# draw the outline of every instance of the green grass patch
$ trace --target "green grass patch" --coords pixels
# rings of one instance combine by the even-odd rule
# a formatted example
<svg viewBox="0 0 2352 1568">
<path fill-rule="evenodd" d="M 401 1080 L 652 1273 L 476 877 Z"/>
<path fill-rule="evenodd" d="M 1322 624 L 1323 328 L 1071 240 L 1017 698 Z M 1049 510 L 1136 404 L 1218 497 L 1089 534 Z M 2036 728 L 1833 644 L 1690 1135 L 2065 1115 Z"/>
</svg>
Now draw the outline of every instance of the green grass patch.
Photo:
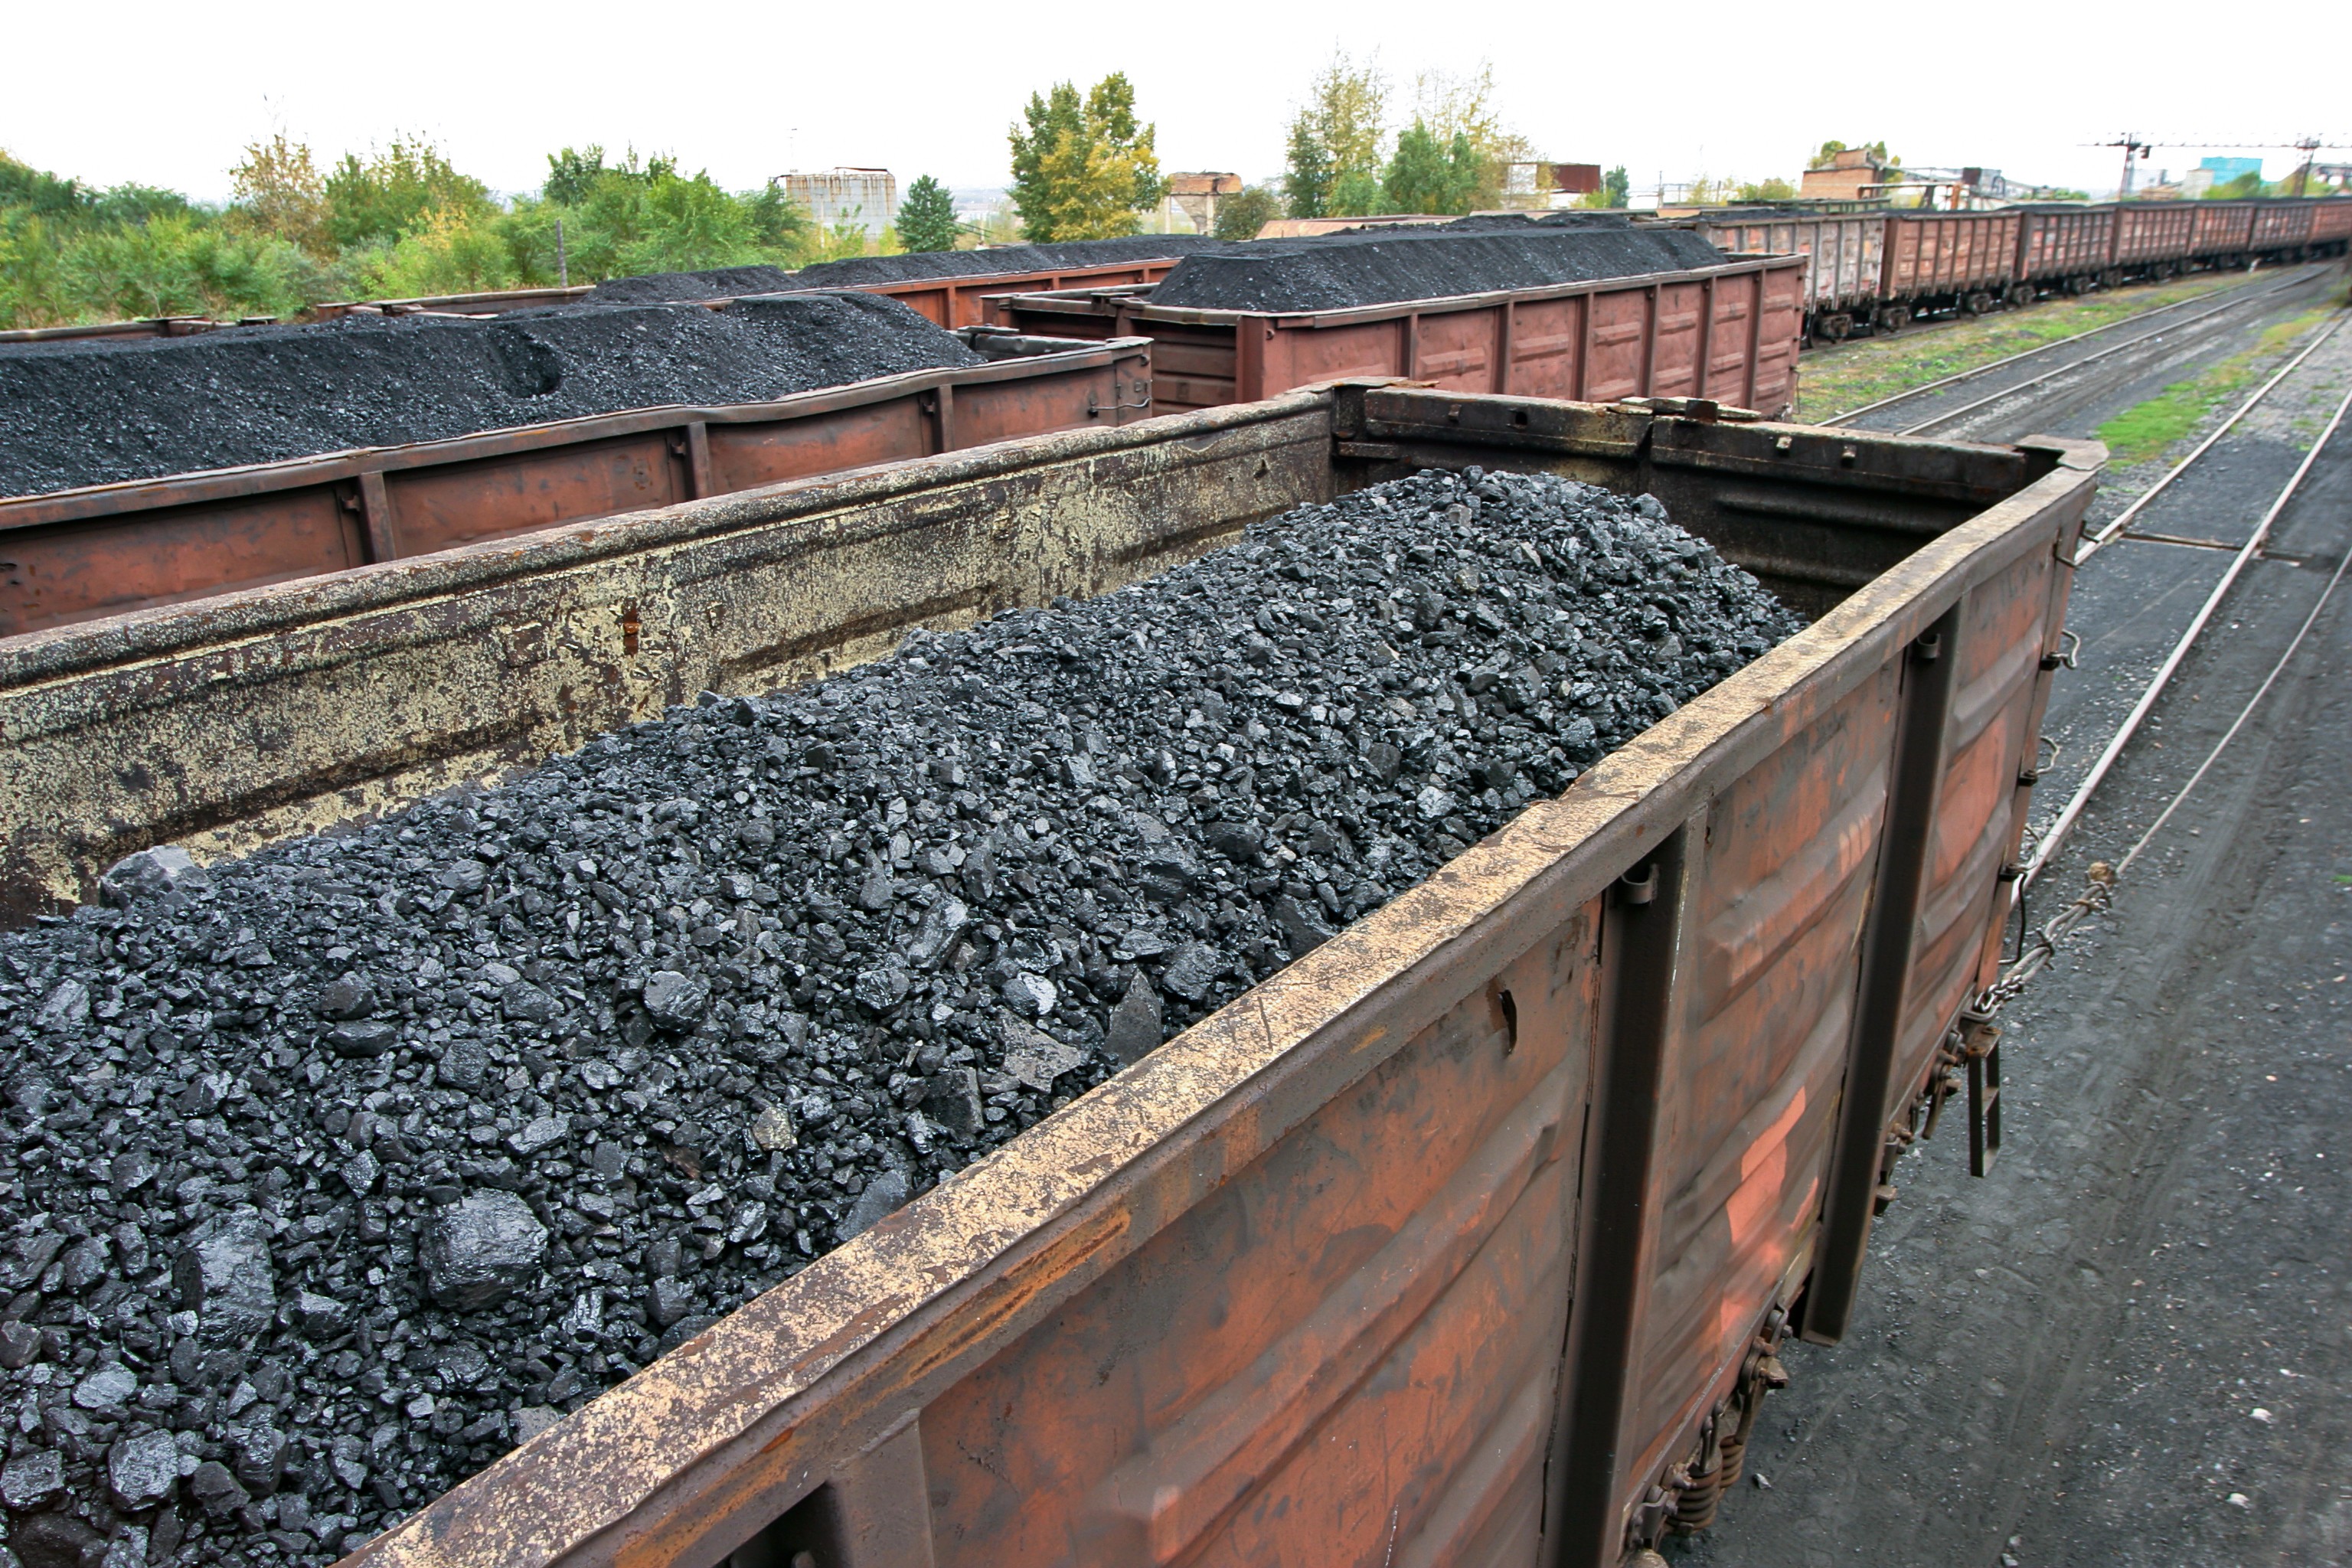
<svg viewBox="0 0 2352 1568">
<path fill-rule="evenodd" d="M 2219 405 L 2238 395 L 2289 353 L 2295 341 L 2331 313 L 2332 307 L 2321 306 L 2266 328 L 2253 346 L 2212 365 L 2105 422 L 2096 432 L 2117 468 L 2148 460 L 2194 433 Z"/>
<path fill-rule="evenodd" d="M 2139 287 L 2074 300 L 2052 300 L 2017 310 L 1890 337 L 1868 339 L 1806 355 L 1801 367 L 1797 419 L 1816 421 L 2036 347 L 2169 305 L 2257 281 L 2252 274 L 2208 275 L 2161 287 Z"/>
</svg>

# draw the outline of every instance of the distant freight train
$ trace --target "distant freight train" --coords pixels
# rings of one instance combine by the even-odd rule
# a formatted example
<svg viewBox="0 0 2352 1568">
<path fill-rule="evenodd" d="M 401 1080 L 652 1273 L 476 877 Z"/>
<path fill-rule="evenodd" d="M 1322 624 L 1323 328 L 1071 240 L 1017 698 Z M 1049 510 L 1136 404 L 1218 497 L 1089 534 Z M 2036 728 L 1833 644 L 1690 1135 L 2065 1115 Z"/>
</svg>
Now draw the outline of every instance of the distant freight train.
<svg viewBox="0 0 2352 1568">
<path fill-rule="evenodd" d="M 1807 342 L 1841 341 L 1861 325 L 1892 332 L 1930 313 L 1981 314 L 2000 305 L 2020 306 L 2044 295 L 2082 293 L 2134 280 L 2162 280 L 2185 272 L 2343 255 L 2352 242 L 2352 199 L 2338 198 L 2037 205 L 1981 211 L 1820 213 L 1793 208 L 1713 211 L 1679 220 L 1727 252 L 1801 254 L 1811 257 L 1805 325 Z"/>
</svg>

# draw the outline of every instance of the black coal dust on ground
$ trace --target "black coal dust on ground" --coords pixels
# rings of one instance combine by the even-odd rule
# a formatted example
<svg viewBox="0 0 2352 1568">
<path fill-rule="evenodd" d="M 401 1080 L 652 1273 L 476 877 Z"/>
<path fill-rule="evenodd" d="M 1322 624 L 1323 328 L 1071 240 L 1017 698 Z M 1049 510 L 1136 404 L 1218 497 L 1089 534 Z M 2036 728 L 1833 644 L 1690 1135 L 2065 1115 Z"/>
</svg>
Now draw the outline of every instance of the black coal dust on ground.
<svg viewBox="0 0 2352 1568">
<path fill-rule="evenodd" d="M 0 494 L 21 494 L 417 441 L 646 406 L 751 403 L 898 373 L 983 363 L 961 340 L 894 300 L 872 294 L 814 292 L 705 306 L 617 306 L 516 312 L 493 320 L 354 315 L 318 325 L 247 328 L 184 338 L 31 345 L 0 353 Z"/>
<path fill-rule="evenodd" d="M 711 698 L 550 762 L 520 782 L 184 876 L 153 853 L 116 870 L 118 900 L 0 940 L 0 1190 L 7 1305 L 0 1314 L 0 1406 L 15 1422 L 1 1487 L 17 1548 L 141 1536 L 153 1562 L 320 1560 L 438 1492 L 698 1327 L 879 1218 L 1391 898 L 1796 626 L 1757 582 L 1665 521 L 1663 507 L 1556 479 L 1471 470 L 1406 478 L 1259 524 L 1237 545 L 1104 597 L 908 639 L 892 658 L 766 700 Z"/>
</svg>

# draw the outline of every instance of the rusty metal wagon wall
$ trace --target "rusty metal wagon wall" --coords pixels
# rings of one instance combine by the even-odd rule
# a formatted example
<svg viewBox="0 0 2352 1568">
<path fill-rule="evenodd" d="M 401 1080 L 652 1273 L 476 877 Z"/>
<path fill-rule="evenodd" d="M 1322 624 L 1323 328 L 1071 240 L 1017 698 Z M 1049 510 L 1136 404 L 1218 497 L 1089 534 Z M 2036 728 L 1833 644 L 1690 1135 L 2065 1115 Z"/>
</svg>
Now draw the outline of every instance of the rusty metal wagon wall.
<svg viewBox="0 0 2352 1568">
<path fill-rule="evenodd" d="M 1314 383 L 1352 376 L 1402 376 L 1459 391 L 1601 401 L 1632 396 L 1698 397 L 1778 415 L 1794 404 L 1797 349 L 1804 316 L 1802 257 L 1739 258 L 1717 268 L 1318 312 L 1286 313 L 1156 307 L 1144 289 L 1016 294 L 1001 300 L 1008 322 L 1025 331 L 1072 336 L 1149 336 L 1153 342 L 1156 406 L 1170 412 L 1255 400 Z"/>
<path fill-rule="evenodd" d="M 647 408 L 435 441 L 0 500 L 0 637 L 151 605 L 190 600 L 800 478 L 1062 429 L 1117 425 L 1150 411 L 1150 371 L 1148 342 L 1045 340 L 981 329 L 965 334 L 993 363 L 905 374 L 752 405 Z"/>
<path fill-rule="evenodd" d="M 1887 1145 L 1941 1061 L 1948 1026 L 1993 958 L 2031 753 L 2096 447 L 1983 447 L 1420 389 L 1349 384 L 1114 429 L 1061 434 L 516 539 L 0 643 L 0 816 L 42 828 L 6 846 L 15 892 L 68 888 L 107 857 L 208 821 L 233 847 L 560 750 L 705 686 L 756 689 L 887 647 L 900 629 L 1113 586 L 1213 545 L 1255 518 L 1423 465 L 1540 468 L 1664 498 L 1675 516 L 1820 619 L 1391 905 L 466 1483 L 358 1554 L 368 1565 L 719 1564 L 1241 1563 L 1612 1563 L 1673 1519 L 1709 1510 L 1738 1461 L 1781 1335 L 1841 1331 Z M 168 750 L 176 775 L 130 782 Z"/>
</svg>

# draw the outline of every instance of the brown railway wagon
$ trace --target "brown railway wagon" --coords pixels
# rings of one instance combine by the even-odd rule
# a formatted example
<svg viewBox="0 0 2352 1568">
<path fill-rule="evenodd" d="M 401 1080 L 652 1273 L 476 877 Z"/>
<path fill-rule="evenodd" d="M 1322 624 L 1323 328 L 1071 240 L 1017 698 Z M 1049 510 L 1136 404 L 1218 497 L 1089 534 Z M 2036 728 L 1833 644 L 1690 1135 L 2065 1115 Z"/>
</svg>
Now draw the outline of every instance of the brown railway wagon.
<svg viewBox="0 0 2352 1568">
<path fill-rule="evenodd" d="M 2196 215 L 2194 203 L 2148 203 L 2117 204 L 2111 263 L 2129 274 L 2168 277 L 2180 269 L 2190 255 Z"/>
<path fill-rule="evenodd" d="M 1045 272 L 915 279 L 860 286 L 864 290 L 894 297 L 936 323 L 951 329 L 977 325 L 1010 326 L 1011 322 L 1001 303 L 991 299 L 1007 292 L 1146 285 L 1157 282 L 1175 268 L 1178 258 L 1162 258 Z"/>
<path fill-rule="evenodd" d="M 42 844 L 94 859 L 209 813 L 257 839 L 378 804 L 561 748 L 707 686 L 753 689 L 994 606 L 1111 589 L 1281 509 L 1424 465 L 1540 468 L 1650 493 L 1820 618 L 1392 904 L 444 1497 L 355 1555 L 368 1568 L 824 1564 L 1612 1563 L 1673 1519 L 1706 1516 L 1748 1436 L 1782 1334 L 1834 1337 L 1868 1226 L 1889 1119 L 1905 1127 L 1957 1009 L 1992 970 L 2021 799 L 2098 449 L 2056 443 L 2000 448 L 1352 384 L 1113 429 L 1071 433 L 707 501 L 0 644 L 0 820 L 44 823 Z M 128 783 L 142 762 L 176 765 L 144 793 Z"/>
<path fill-rule="evenodd" d="M 1678 221 L 1678 226 L 1690 227 L 1727 254 L 1805 256 L 1808 259 L 1805 296 L 1809 334 L 1834 339 L 1848 335 L 1857 314 L 1866 322 L 1872 316 L 1882 283 L 1884 235 L 1887 224 L 1884 213 L 1749 215 L 1732 208 Z"/>
<path fill-rule="evenodd" d="M 2315 204 L 2311 210 L 2310 241 L 2315 245 L 2328 245 L 2340 254 L 2347 241 L 2352 241 L 2352 199 L 2340 197 Z"/>
<path fill-rule="evenodd" d="M 0 636 L 279 582 L 805 477 L 1051 431 L 1120 423 L 1150 409 L 1150 374 L 1148 342 L 1050 341 L 980 329 L 969 335 L 996 362 L 984 366 L 898 375 L 755 405 L 641 409 L 430 442 L 0 500 Z"/>
<path fill-rule="evenodd" d="M 2019 226 L 2017 213 L 1999 211 L 1980 213 L 1887 214 L 1883 280 L 1880 289 L 1882 323 L 1898 329 L 1904 322 L 1893 314 L 1948 305 L 1974 311 L 1989 310 L 2011 285 Z"/>
<path fill-rule="evenodd" d="M 2079 293 L 2095 285 L 2111 273 L 2116 206 L 2038 206 L 2017 209 L 2021 220 L 2014 274 L 2021 284 Z"/>
<path fill-rule="evenodd" d="M 2189 254 L 2197 259 L 2233 258 L 2246 253 L 2250 246 L 2255 204 L 2251 202 L 2200 202 L 2193 205 L 2195 209 Z"/>
<path fill-rule="evenodd" d="M 1597 401 L 1635 396 L 1695 397 L 1778 414 L 1793 405 L 1797 348 L 1803 324 L 1803 257 L 1743 258 L 1716 268 L 1316 312 L 1285 313 L 1157 307 L 1140 289 L 1013 295 L 1002 301 L 1008 323 L 1025 331 L 1076 336 L 1142 334 L 1153 340 L 1155 405 L 1169 412 L 1255 400 L 1304 385 L 1352 376 L 1402 376 L 1451 390 Z"/>
<path fill-rule="evenodd" d="M 2253 204 L 2253 218 L 2250 247 L 2256 253 L 2298 250 L 2309 242 L 2312 233 L 2314 203 L 2299 201 L 2263 201 Z"/>
<path fill-rule="evenodd" d="M 894 297 L 937 324 L 950 329 L 1004 323 L 986 306 L 987 296 L 1008 291 L 1147 284 L 1163 278 L 1181 258 L 1169 257 L 1059 269 L 910 279 L 842 287 Z M 325 320 L 359 313 L 391 315 L 429 314 L 478 316 L 583 302 L 593 293 L 592 286 L 583 286 L 321 304 L 304 313 L 308 320 Z M 98 324 L 0 331 L 0 343 L 124 337 L 178 336 L 239 325 L 202 317 L 170 317 Z M 685 301 L 715 306 L 725 300 Z"/>
</svg>

